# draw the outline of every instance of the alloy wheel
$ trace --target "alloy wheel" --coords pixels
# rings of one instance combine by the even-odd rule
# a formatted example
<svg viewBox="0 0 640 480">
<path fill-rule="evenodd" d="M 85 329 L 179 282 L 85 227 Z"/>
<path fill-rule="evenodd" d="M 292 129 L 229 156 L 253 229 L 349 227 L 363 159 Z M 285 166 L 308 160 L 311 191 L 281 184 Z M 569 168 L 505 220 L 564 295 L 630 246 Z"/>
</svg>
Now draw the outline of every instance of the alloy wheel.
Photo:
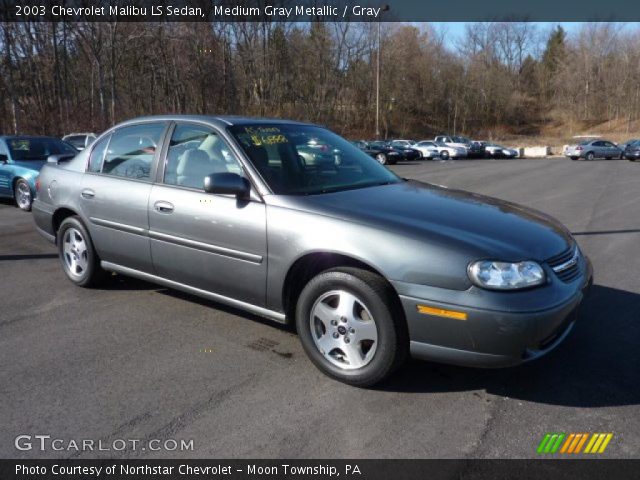
<svg viewBox="0 0 640 480">
<path fill-rule="evenodd" d="M 63 257 L 65 265 L 69 273 L 74 277 L 78 278 L 83 276 L 87 270 L 88 266 L 88 257 L 87 244 L 80 231 L 75 228 L 71 227 L 64 232 L 63 243 Z"/>
<path fill-rule="evenodd" d="M 26 210 L 30 209 L 31 203 L 31 190 L 28 184 L 23 180 L 19 180 L 16 185 L 16 189 L 15 196 L 16 203 L 21 209 Z"/>
<path fill-rule="evenodd" d="M 315 346 L 328 361 L 341 369 L 350 370 L 361 368 L 370 363 L 375 354 L 378 342 L 378 333 L 375 321 L 369 310 L 362 300 L 355 295 L 344 290 L 334 290 L 324 294 L 317 299 L 312 308 L 309 320 L 309 325 Z"/>
</svg>

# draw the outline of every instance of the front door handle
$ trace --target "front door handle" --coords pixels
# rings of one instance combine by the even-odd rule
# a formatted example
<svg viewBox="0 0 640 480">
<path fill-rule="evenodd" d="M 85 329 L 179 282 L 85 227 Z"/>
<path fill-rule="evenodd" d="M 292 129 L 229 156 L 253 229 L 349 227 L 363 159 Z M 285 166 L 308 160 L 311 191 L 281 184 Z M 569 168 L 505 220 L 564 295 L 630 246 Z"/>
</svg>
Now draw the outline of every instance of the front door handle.
<svg viewBox="0 0 640 480">
<path fill-rule="evenodd" d="M 81 191 L 81 196 L 86 199 L 91 199 L 95 197 L 95 192 L 91 189 L 85 189 Z"/>
<path fill-rule="evenodd" d="M 174 209 L 174 205 L 170 203 L 165 201 L 158 201 L 153 204 L 155 205 L 154 206 L 155 210 L 161 213 L 172 213 Z"/>
</svg>

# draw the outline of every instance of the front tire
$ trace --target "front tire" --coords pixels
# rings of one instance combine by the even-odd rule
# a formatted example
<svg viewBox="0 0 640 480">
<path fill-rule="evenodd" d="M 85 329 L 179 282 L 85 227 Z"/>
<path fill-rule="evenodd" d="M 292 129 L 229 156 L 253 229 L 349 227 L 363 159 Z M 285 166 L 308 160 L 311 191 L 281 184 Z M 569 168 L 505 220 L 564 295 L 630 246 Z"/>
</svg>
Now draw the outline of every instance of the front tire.
<svg viewBox="0 0 640 480">
<path fill-rule="evenodd" d="M 106 275 L 105 271 L 100 267 L 100 259 L 96 253 L 88 231 L 78 216 L 72 216 L 65 219 L 62 223 L 57 233 L 57 241 L 59 257 L 64 271 L 68 279 L 77 285 L 83 287 L 88 287 L 95 286 L 102 282 Z"/>
<path fill-rule="evenodd" d="M 449 158 L 449 152 L 445 150 L 443 150 L 440 154 L 441 159 L 444 160 L 448 160 Z"/>
<path fill-rule="evenodd" d="M 376 154 L 375 158 L 380 164 L 385 165 L 388 163 L 387 156 L 383 153 L 380 153 Z"/>
<path fill-rule="evenodd" d="M 14 189 L 14 199 L 16 204 L 21 210 L 26 211 L 31 211 L 33 199 L 31 189 L 27 181 L 21 178 L 16 181 Z"/>
<path fill-rule="evenodd" d="M 331 377 L 348 384 L 361 387 L 371 386 L 385 379 L 407 359 L 409 342 L 406 324 L 400 305 L 390 285 L 378 275 L 365 270 L 344 267 L 326 271 L 313 278 L 305 287 L 299 297 L 296 310 L 296 326 L 302 345 L 310 359 L 320 371 Z"/>
</svg>

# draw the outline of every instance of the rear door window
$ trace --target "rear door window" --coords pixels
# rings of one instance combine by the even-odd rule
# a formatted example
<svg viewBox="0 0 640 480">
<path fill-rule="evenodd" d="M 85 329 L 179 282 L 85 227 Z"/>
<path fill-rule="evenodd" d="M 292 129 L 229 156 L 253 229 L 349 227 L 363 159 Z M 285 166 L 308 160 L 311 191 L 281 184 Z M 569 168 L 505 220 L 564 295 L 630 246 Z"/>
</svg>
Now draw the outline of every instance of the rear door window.
<svg viewBox="0 0 640 480">
<path fill-rule="evenodd" d="M 165 123 L 149 123 L 120 128 L 113 133 L 103 163 L 102 173 L 115 176 L 141 180 L 149 180 L 154 157 L 160 146 L 160 141 L 165 128 Z"/>
</svg>

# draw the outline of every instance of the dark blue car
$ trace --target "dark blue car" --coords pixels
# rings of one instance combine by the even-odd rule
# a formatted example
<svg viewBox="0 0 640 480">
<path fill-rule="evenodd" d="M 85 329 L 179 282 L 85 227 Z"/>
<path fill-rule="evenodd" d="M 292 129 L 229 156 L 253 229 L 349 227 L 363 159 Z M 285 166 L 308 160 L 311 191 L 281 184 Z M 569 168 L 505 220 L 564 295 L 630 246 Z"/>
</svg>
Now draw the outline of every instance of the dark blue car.
<svg viewBox="0 0 640 480">
<path fill-rule="evenodd" d="M 71 145 L 56 138 L 33 136 L 0 136 L 0 196 L 14 198 L 17 206 L 26 211 L 30 211 L 35 193 L 35 181 L 41 167 L 46 163 L 48 155 L 59 154 L 76 154 L 77 150 Z"/>
</svg>

